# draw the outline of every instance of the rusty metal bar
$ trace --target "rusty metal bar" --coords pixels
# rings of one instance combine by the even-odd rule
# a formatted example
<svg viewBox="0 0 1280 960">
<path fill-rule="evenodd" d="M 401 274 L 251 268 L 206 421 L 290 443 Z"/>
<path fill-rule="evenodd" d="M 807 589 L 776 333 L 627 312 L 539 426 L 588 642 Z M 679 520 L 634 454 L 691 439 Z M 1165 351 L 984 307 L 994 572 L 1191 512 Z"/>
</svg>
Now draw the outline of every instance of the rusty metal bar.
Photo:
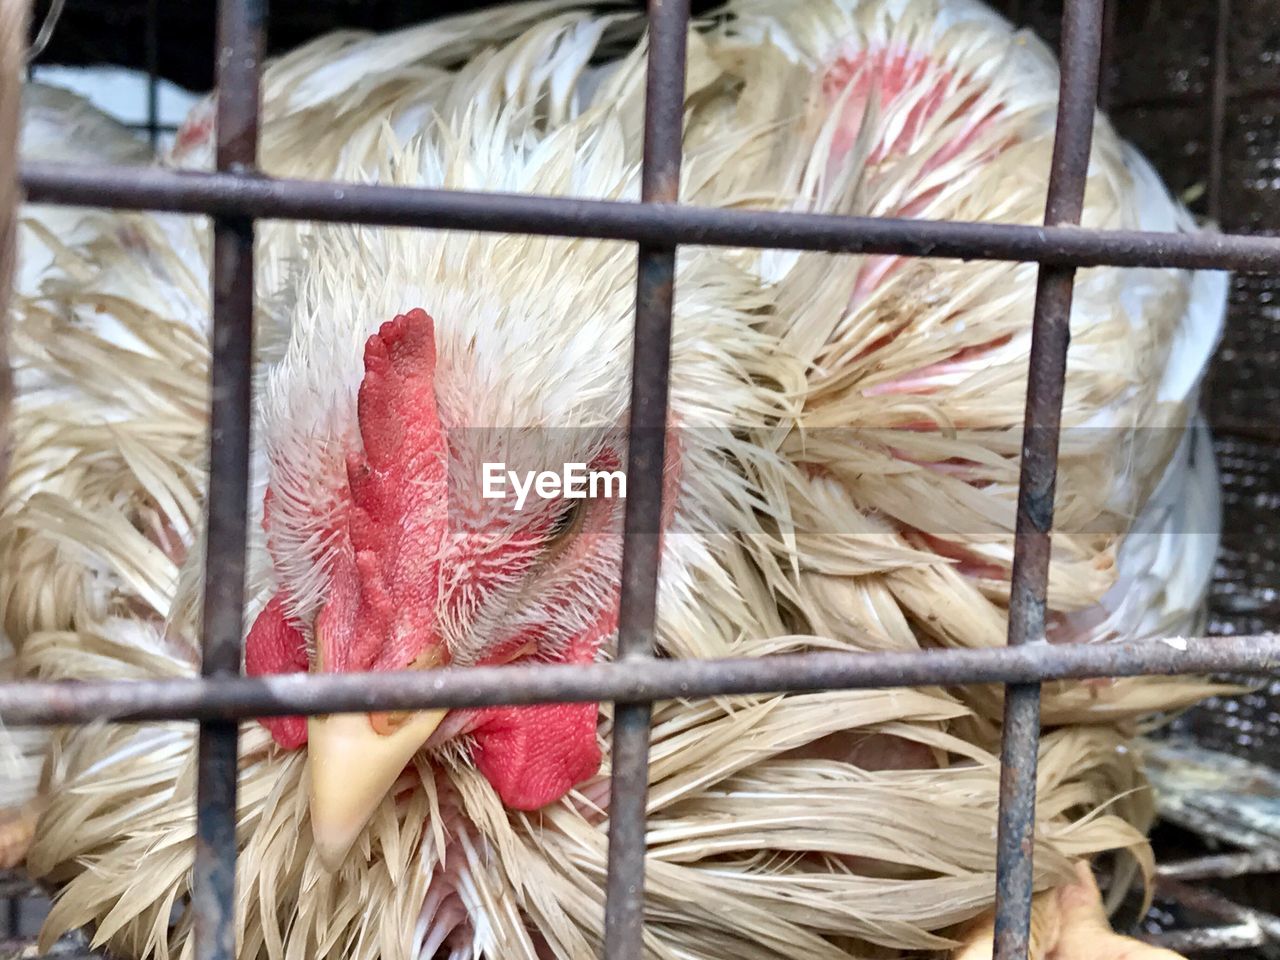
<svg viewBox="0 0 1280 960">
<path fill-rule="evenodd" d="M 617 660 L 643 668 L 651 664 L 659 574 L 676 246 L 668 237 L 657 242 L 644 240 L 639 246 L 628 443 L 627 475 L 630 483 L 625 512 Z M 651 712 L 651 701 L 615 703 L 612 741 L 604 956 L 610 960 L 640 960 L 643 951 L 646 810 Z M 649 47 L 647 56 L 641 198 L 644 203 L 677 204 L 681 170 L 689 0 L 648 0 Z"/>
<path fill-rule="evenodd" d="M 251 218 L 238 215 L 216 217 L 213 225 L 210 462 L 202 635 L 202 675 L 207 678 L 234 677 L 240 674 L 249 475 L 254 284 L 254 230 Z M 199 727 L 196 806 L 196 845 L 192 887 L 193 927 L 196 960 L 235 960 L 235 882 L 238 751 L 238 725 L 233 719 L 204 720 Z M 216 169 L 236 174 L 253 170 L 257 156 L 260 64 L 262 58 L 266 0 L 221 0 L 218 6 L 216 148 Z"/>
<path fill-rule="evenodd" d="M 1045 622 L 1061 410 L 1065 385 L 1075 267 L 1042 265 L 1039 272 L 1034 309 L 1009 610 L 1008 647 L 1045 643 Z M 1036 778 L 1040 724 L 1040 684 L 1020 683 L 1006 687 L 1003 718 L 997 840 L 995 960 L 1019 960 L 1028 956 L 1033 885 Z M 1098 93 L 1104 0 L 1068 0 L 1063 11 L 1059 100 L 1044 219 L 1046 225 L 1080 224 Z"/>
<path fill-rule="evenodd" d="M 1252 874 L 1280 872 L 1280 849 L 1271 848 L 1260 850 L 1200 857 L 1161 865 L 1157 870 L 1157 878 L 1177 880 L 1225 879 Z"/>
<path fill-rule="evenodd" d="M 1197 953 L 1247 949 L 1264 945 L 1269 941 L 1266 935 L 1255 924 L 1243 923 L 1220 927 L 1212 927 L 1170 931 L 1138 938 L 1149 944 L 1184 955 Z"/>
<path fill-rule="evenodd" d="M 1172 643 L 1161 641 L 1089 645 L 1031 645 L 1007 648 L 855 653 L 818 652 L 757 658 L 635 661 L 581 665 L 518 664 L 390 673 L 312 674 L 142 681 L 60 682 L 18 681 L 0 684 L 0 721 L 19 726 L 112 721 L 245 719 L 259 716 L 598 701 L 636 702 L 740 694 L 1005 683 L 1145 675 L 1271 673 L 1280 669 L 1280 633 L 1254 636 L 1198 638 Z"/>
<path fill-rule="evenodd" d="M 29 202 L 272 219 L 300 220 L 602 238 L 645 243 L 815 250 L 981 260 L 1031 261 L 1064 266 L 1146 266 L 1262 272 L 1280 272 L 1280 237 L 1170 233 L 844 216 L 575 199 L 519 194 L 485 193 L 279 179 L 163 169 L 59 164 L 26 164 L 20 170 Z"/>
<path fill-rule="evenodd" d="M 1120 0 L 1103 0 L 1103 17 L 1099 63 L 1099 73 L 1098 108 L 1104 112 L 1109 112 L 1114 99 L 1116 85 L 1114 48 L 1115 47 L 1118 15 Z"/>
<path fill-rule="evenodd" d="M 1221 214 L 1221 195 L 1224 176 L 1223 160 L 1225 133 L 1228 79 L 1228 33 L 1231 17 L 1231 0 L 1218 0 L 1216 17 L 1210 116 L 1210 149 L 1207 200 L 1208 216 L 1217 223 Z"/>
<path fill-rule="evenodd" d="M 0 897 L 9 898 L 20 898 L 33 897 L 41 894 L 41 890 L 26 874 L 15 871 L 0 872 Z"/>
<path fill-rule="evenodd" d="M 157 149 L 160 131 L 159 116 L 159 39 L 158 35 L 159 15 L 159 0 L 147 0 L 145 15 L 146 22 L 144 27 L 146 67 L 147 71 L 147 117 L 146 126 L 152 150 Z"/>
<path fill-rule="evenodd" d="M 1208 916 L 1241 924 L 1254 924 L 1269 940 L 1280 940 L 1280 917 L 1241 905 L 1212 890 L 1192 886 L 1171 879 L 1159 879 L 1156 886 L 1159 893 L 1190 909 Z"/>
<path fill-rule="evenodd" d="M 175 124 L 157 123 L 156 127 L 157 135 L 164 133 L 175 133 L 181 128 Z M 145 132 L 150 130 L 150 125 L 144 121 L 139 123 L 130 123 L 125 125 L 131 130 Z"/>
</svg>

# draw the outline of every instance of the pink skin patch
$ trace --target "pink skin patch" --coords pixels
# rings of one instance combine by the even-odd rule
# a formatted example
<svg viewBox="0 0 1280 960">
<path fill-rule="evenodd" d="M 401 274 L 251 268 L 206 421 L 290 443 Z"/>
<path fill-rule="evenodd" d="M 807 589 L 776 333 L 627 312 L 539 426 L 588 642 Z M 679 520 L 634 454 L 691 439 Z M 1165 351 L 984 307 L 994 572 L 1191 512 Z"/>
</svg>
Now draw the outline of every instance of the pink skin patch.
<svg viewBox="0 0 1280 960">
<path fill-rule="evenodd" d="M 964 575 L 977 579 L 1003 580 L 1008 578 L 1009 574 L 1003 567 L 993 564 L 959 544 L 919 531 L 919 535 L 932 551 L 940 556 L 956 561 L 956 570 Z"/>
<path fill-rule="evenodd" d="M 832 170 L 853 147 L 874 94 L 881 112 L 910 89 L 918 97 L 900 131 L 890 140 L 882 139 L 871 147 L 869 162 L 875 165 L 891 155 L 904 153 L 919 135 L 926 121 L 936 113 L 953 78 L 951 71 L 937 68 L 927 55 L 899 46 L 892 49 L 878 48 L 859 51 L 837 59 L 821 80 L 822 91 L 829 103 L 844 98 L 843 122 L 834 139 L 830 161 Z M 915 93 L 930 73 L 934 74 L 927 89 L 919 93 Z"/>
<path fill-rule="evenodd" d="M 972 81 L 935 60 L 927 53 L 899 45 L 853 51 L 836 58 L 821 79 L 821 93 L 829 104 L 842 110 L 842 122 L 833 140 L 827 166 L 829 178 L 835 176 L 853 148 L 874 99 L 879 116 L 896 115 L 906 97 L 912 100 L 903 122 L 870 145 L 867 161 L 868 177 L 874 182 L 879 167 L 893 160 L 918 153 L 925 146 L 919 142 L 927 123 L 936 117 L 948 99 Z M 1002 113 L 998 106 L 983 114 L 970 116 L 980 93 L 976 91 L 951 108 L 950 118 L 964 120 L 953 137 L 936 145 L 916 175 L 918 189 L 907 189 L 898 204 L 881 215 L 909 218 L 918 215 L 941 188 L 924 186 L 925 178 L 989 132 Z M 855 280 L 850 303 L 856 305 L 903 264 L 903 257 L 884 255 L 867 256 Z M 988 162 L 1009 145 L 1003 142 L 984 153 L 977 162 Z M 872 348 L 883 348 L 893 337 L 889 337 Z"/>
<path fill-rule="evenodd" d="M 197 149 L 207 146 L 213 136 L 216 104 L 210 99 L 197 105 L 190 113 L 176 134 L 170 155 L 171 159 L 178 162 Z"/>
<path fill-rule="evenodd" d="M 422 310 L 414 310 L 383 325 L 367 342 L 356 410 L 363 449 L 347 457 L 347 508 L 334 534 L 342 545 L 330 569 L 330 588 L 314 627 L 318 666 L 327 672 L 353 672 L 449 665 L 450 655 L 434 622 L 441 602 L 440 558 L 463 544 L 469 567 L 477 571 L 468 586 L 482 594 L 487 590 L 483 572 L 505 564 L 524 569 L 534 561 L 572 564 L 601 545 L 605 527 L 621 506 L 607 501 L 587 501 L 581 529 L 550 562 L 544 553 L 546 516 L 534 521 L 527 536 L 494 538 L 450 532 L 447 512 L 446 439 L 437 411 L 434 384 L 436 359 L 433 322 Z M 428 749 L 465 734 L 473 741 L 473 761 L 509 808 L 532 811 L 555 801 L 597 772 L 602 758 L 596 736 L 598 704 L 584 703 L 452 710 L 427 744 Z M 617 584 L 612 585 L 594 624 L 549 654 L 536 627 L 496 640 L 478 664 L 491 665 L 521 661 L 591 663 L 617 624 Z M 251 676 L 309 670 L 299 624 L 289 623 L 279 595 L 259 614 L 246 640 L 246 670 Z M 262 722 L 282 748 L 295 749 L 306 743 L 306 724 L 300 717 L 263 718 Z M 671 518 L 679 470 L 667 470 L 665 522 Z M 606 449 L 592 468 L 613 469 L 618 456 Z M 271 546 L 271 494 L 268 490 L 263 519 Z M 672 443 L 669 464 L 678 463 L 677 445 Z"/>
<path fill-rule="evenodd" d="M 933 751 L 926 745 L 899 736 L 865 730 L 846 730 L 830 734 L 781 754 L 781 759 L 804 760 L 822 760 L 848 764 L 866 772 L 935 769 L 938 765 Z M 823 870 L 827 858 L 841 863 L 850 870 L 865 873 L 883 861 L 870 857 L 841 853 L 822 854 L 812 851 L 802 854 L 804 860 Z"/>
<path fill-rule="evenodd" d="M 933 151 L 920 165 L 915 188 L 908 186 L 894 208 L 878 212 L 883 215 L 910 218 L 920 214 L 941 188 L 925 183 L 927 176 L 955 158 L 992 130 L 1004 110 L 998 105 L 979 114 L 975 109 L 981 92 L 971 80 L 930 57 L 928 53 L 899 46 L 852 51 L 836 59 L 822 78 L 821 89 L 827 103 L 842 110 L 841 129 L 834 139 L 827 172 L 834 176 L 853 148 L 874 99 L 880 116 L 898 115 L 906 96 L 912 100 L 903 122 L 890 124 L 892 132 L 870 145 L 866 175 L 873 184 L 881 166 L 908 155 L 918 159 L 923 148 Z M 981 370 L 990 353 L 1009 343 L 1008 336 L 982 344 L 964 346 L 943 360 L 863 389 L 864 396 L 912 395 L 925 396 L 937 392 L 958 376 Z M 961 574 L 978 579 L 1007 579 L 1008 572 L 956 543 L 917 531 L 934 553 L 954 561 Z M 906 258 L 891 256 L 867 256 L 855 281 L 849 304 L 857 305 L 904 264 Z M 925 463 L 892 449 L 894 456 L 941 474 L 965 478 L 976 464 L 958 459 Z M 950 138 L 940 142 L 921 142 L 927 123 L 935 119 L 958 121 Z M 891 333 L 868 345 L 859 356 L 860 361 L 892 347 L 896 334 Z M 1003 140 L 983 152 L 974 162 L 989 162 L 1012 144 Z M 898 429 L 934 431 L 938 425 L 927 421 L 898 425 Z M 949 99 L 954 100 L 947 118 L 937 116 Z M 955 97 L 968 86 L 974 90 L 970 96 Z"/>
<path fill-rule="evenodd" d="M 903 394 L 926 395 L 935 392 L 941 388 L 946 378 L 957 373 L 975 373 L 984 369 L 984 361 L 992 352 L 1009 343 L 1012 338 L 1006 335 L 984 343 L 964 347 L 944 361 L 926 366 L 889 382 L 869 386 L 862 391 L 865 396 L 877 396 Z"/>
<path fill-rule="evenodd" d="M 890 446 L 888 450 L 896 459 L 923 467 L 935 473 L 964 479 L 970 476 L 976 467 L 981 466 L 977 462 L 956 457 L 940 461 L 934 460 L 923 460 L 913 457 L 905 451 Z M 986 480 L 974 480 L 972 485 L 979 488 L 988 485 Z"/>
</svg>

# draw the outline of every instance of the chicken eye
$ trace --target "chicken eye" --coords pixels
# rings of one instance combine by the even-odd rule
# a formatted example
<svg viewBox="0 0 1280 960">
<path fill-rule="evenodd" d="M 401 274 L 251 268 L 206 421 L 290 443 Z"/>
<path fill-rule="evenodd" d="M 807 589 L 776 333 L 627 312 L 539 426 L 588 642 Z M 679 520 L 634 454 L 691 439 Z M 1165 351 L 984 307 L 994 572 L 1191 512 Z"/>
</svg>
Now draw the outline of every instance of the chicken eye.
<svg viewBox="0 0 1280 960">
<path fill-rule="evenodd" d="M 581 526 L 582 518 L 585 514 L 584 499 L 574 499 L 563 501 L 564 506 L 556 517 L 547 533 L 548 542 L 554 544 L 575 534 Z"/>
</svg>

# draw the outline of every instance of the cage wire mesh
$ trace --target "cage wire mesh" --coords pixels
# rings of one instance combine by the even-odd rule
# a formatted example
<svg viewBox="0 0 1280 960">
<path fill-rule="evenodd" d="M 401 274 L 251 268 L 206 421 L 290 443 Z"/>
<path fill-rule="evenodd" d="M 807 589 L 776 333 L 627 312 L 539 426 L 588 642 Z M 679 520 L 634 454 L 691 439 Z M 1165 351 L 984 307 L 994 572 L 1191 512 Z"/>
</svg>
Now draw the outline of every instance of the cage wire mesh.
<svg viewBox="0 0 1280 960">
<path fill-rule="evenodd" d="M 1150 158 L 1169 186 L 1198 215 L 1212 218 L 1228 233 L 1274 235 L 1280 231 L 1280 0 L 1109 0 L 1104 17 L 1100 101 L 1121 133 Z M 1185 861 L 1165 870 L 1157 903 L 1136 926 L 1175 948 L 1204 957 L 1276 956 L 1280 930 L 1275 883 L 1257 882 L 1280 868 L 1280 683 L 1239 698 L 1210 701 L 1179 716 L 1165 731 L 1167 751 L 1157 756 L 1154 780 L 1169 794 L 1154 839 L 1162 862 Z M 1242 273 L 1234 278 L 1224 339 L 1202 397 L 1215 433 L 1224 497 L 1222 545 L 1211 600 L 1209 633 L 1242 636 L 1276 629 L 1280 621 L 1280 430 L 1272 413 L 1280 403 L 1280 277 Z M 121 65 L 149 74 L 143 114 L 133 121 L 159 139 L 172 129 L 161 108 L 161 81 L 199 92 L 213 86 L 215 3 L 164 4 L 154 0 L 67 0 L 37 64 Z M 268 53 L 280 52 L 340 26 L 386 30 L 422 19 L 422 4 L 400 0 L 274 0 L 268 25 Z M 19 875 L 0 876 L 0 960 L 26 955 L 43 911 L 40 893 Z M 1061 28 L 1061 0 L 1004 0 L 994 5 L 1056 46 Z M 483 5 L 467 0 L 443 0 L 432 5 L 431 16 Z M 52 5 L 46 0 L 35 4 L 33 31 L 44 21 Z M 83 944 L 67 943 L 59 951 L 83 953 Z M 715 5 L 694 2 L 695 15 Z M 1179 788 L 1189 776 L 1197 789 Z"/>
</svg>

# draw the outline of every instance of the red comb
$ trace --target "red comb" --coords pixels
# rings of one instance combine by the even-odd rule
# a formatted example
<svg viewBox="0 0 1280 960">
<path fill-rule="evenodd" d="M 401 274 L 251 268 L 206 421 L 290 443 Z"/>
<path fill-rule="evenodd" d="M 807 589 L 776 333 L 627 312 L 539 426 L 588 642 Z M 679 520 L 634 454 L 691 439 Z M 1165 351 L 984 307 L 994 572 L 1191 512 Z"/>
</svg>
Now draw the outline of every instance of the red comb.
<svg viewBox="0 0 1280 960">
<path fill-rule="evenodd" d="M 364 357 L 365 375 L 358 392 L 357 414 L 363 450 L 349 456 L 347 470 L 352 504 L 347 518 L 360 600 L 354 650 L 344 651 L 350 669 L 404 665 L 418 651 L 405 649 L 406 644 L 423 644 L 429 634 L 436 596 L 435 561 L 446 523 L 442 500 L 446 499 L 446 464 L 444 436 L 437 412 L 434 384 L 436 361 L 433 320 L 417 308 L 386 323 L 366 343 Z M 403 637 L 397 636 L 393 620 L 418 613 L 420 621 Z"/>
</svg>

